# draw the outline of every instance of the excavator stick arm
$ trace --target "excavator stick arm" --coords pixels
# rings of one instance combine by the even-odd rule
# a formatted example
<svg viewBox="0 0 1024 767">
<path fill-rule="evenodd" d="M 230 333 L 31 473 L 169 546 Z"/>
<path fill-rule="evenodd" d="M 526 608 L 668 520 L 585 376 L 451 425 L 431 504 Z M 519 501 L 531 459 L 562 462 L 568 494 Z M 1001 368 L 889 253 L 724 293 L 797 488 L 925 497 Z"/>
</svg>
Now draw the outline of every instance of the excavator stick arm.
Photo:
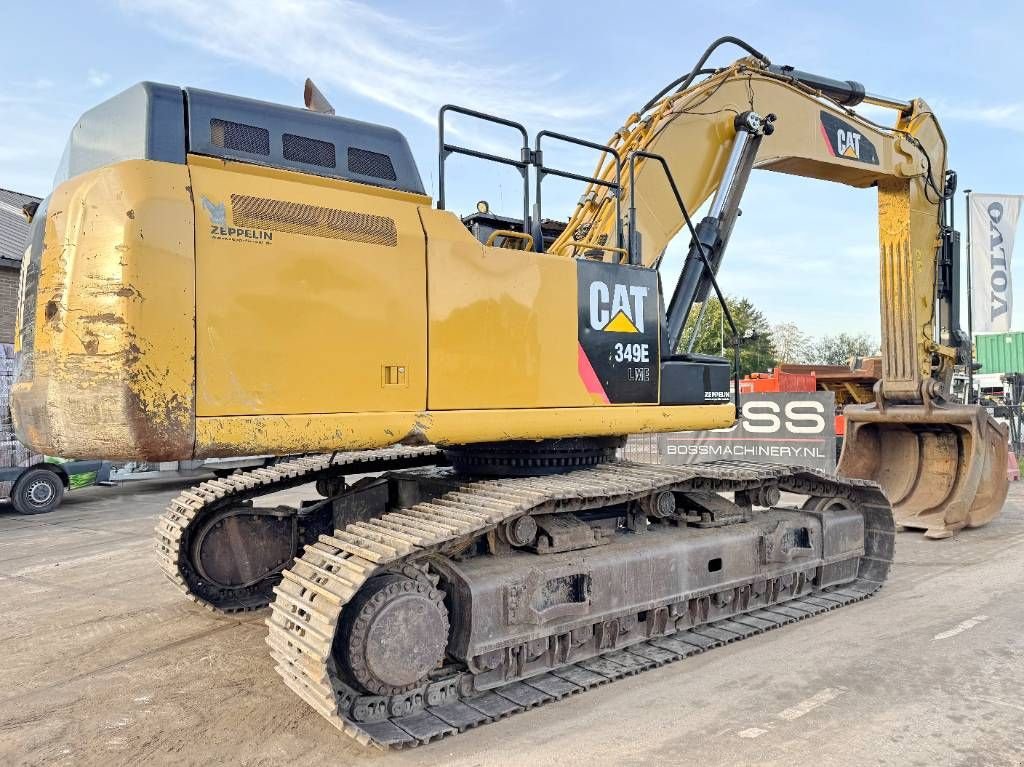
<svg viewBox="0 0 1024 767">
<path fill-rule="evenodd" d="M 704 220 L 698 228 L 701 245 L 692 244 L 669 309 L 669 338 L 677 342 L 687 315 L 706 299 L 698 250 L 719 247 L 712 260 L 717 269 L 738 200 L 734 190 L 733 160 L 745 138 L 740 116 L 750 113 L 774 119 L 773 129 L 758 137 L 753 167 L 864 188 L 877 187 L 880 259 L 881 369 L 874 403 L 846 409 L 848 429 L 839 468 L 840 475 L 877 481 L 892 500 L 898 523 L 923 529 L 940 538 L 963 527 L 985 524 L 999 511 L 1006 495 L 1006 431 L 979 406 L 949 404 L 944 399 L 955 364 L 961 362 L 964 341 L 956 310 L 959 300 L 955 259 L 955 232 L 946 223 L 946 209 L 955 186 L 955 174 L 946 171 L 946 140 L 932 110 L 922 100 L 904 101 L 868 95 L 858 82 L 838 81 L 771 64 L 756 54 L 644 107 L 608 142 L 623 158 L 639 150 L 666 157 L 688 210 L 695 210 L 713 196 L 711 219 L 728 193 L 733 195 L 719 222 Z M 634 220 L 626 220 L 633 242 L 641 242 L 644 263 L 654 265 L 684 223 L 660 169 L 650 162 L 638 168 L 633 187 L 622 191 L 633 200 Z M 570 245 L 584 229 L 588 239 L 611 235 L 616 224 L 606 187 L 590 186 L 555 249 Z M 897 118 L 891 129 L 864 119 L 847 107 L 863 100 L 896 110 Z M 595 175 L 609 177 L 614 163 L 604 161 Z M 700 233 L 721 226 L 719 240 Z"/>
</svg>

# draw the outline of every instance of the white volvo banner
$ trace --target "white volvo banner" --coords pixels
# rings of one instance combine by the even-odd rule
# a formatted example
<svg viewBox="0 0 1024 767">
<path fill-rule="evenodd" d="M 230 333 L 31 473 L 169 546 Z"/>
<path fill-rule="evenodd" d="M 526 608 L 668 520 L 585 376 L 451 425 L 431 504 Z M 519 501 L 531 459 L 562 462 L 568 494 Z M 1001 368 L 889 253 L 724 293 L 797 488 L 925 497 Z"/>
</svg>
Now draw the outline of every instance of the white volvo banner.
<svg viewBox="0 0 1024 767">
<path fill-rule="evenodd" d="M 1005 332 L 1010 330 L 1012 313 L 1011 257 L 1022 199 L 1022 195 L 996 195 L 975 193 L 969 196 L 969 211 L 971 232 L 970 255 L 971 262 L 973 327 L 974 332 Z"/>
</svg>

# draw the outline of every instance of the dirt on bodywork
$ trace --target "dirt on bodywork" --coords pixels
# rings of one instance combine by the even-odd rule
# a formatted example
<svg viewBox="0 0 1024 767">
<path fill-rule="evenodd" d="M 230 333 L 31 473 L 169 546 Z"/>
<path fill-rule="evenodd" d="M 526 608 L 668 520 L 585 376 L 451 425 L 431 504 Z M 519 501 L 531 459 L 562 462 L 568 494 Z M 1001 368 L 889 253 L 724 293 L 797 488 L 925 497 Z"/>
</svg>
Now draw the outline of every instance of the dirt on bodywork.
<svg viewBox="0 0 1024 767">
<path fill-rule="evenodd" d="M 978 527 L 991 521 L 1001 510 L 1008 491 L 1007 465 L 1008 437 L 1007 426 L 996 422 L 982 406 L 929 403 L 920 405 L 902 405 L 879 408 L 876 404 L 847 407 L 844 412 L 847 427 L 843 451 L 838 468 L 840 476 L 873 480 L 879 484 L 891 502 L 897 525 L 922 529 L 929 538 L 946 538 L 965 527 Z"/>
</svg>

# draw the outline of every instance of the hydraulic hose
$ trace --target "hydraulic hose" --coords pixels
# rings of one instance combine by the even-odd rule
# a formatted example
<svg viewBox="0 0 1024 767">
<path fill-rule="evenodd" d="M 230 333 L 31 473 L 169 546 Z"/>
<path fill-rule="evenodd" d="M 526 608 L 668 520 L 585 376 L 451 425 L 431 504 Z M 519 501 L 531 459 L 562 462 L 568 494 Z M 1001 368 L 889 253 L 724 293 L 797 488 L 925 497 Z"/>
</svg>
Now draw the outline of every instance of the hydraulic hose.
<svg viewBox="0 0 1024 767">
<path fill-rule="evenodd" d="M 734 36 L 723 36 L 710 44 L 691 71 L 668 84 L 644 105 L 640 111 L 641 115 L 653 106 L 666 94 L 674 89 L 680 91 L 684 90 L 690 86 L 695 78 L 702 74 L 712 74 L 715 70 L 704 69 L 704 65 L 717 48 L 728 43 L 734 44 L 765 63 L 770 65 L 770 60 L 762 53 L 744 41 Z"/>
</svg>

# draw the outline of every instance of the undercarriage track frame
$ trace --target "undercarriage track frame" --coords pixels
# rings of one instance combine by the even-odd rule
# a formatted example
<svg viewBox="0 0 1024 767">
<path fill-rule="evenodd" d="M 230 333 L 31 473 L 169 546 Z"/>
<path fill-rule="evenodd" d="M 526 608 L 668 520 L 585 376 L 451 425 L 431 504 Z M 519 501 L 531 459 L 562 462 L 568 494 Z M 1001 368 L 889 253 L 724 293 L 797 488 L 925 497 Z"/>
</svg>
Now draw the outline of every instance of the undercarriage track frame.
<svg viewBox="0 0 1024 767">
<path fill-rule="evenodd" d="M 509 479 L 468 479 L 446 495 L 320 536 L 283 573 L 270 609 L 268 642 L 279 673 L 288 687 L 340 730 L 361 743 L 385 749 L 420 745 L 627 676 L 864 599 L 880 589 L 891 563 L 894 535 L 890 505 L 872 482 L 837 479 L 811 469 L 731 462 L 688 466 L 660 466 L 616 462 L 563 475 Z M 655 636 L 480 693 L 473 690 L 469 671 L 445 666 L 415 690 L 388 696 L 362 694 L 346 685 L 331 651 L 345 606 L 372 575 L 427 563 L 430 557 L 453 549 L 509 520 L 530 513 L 570 512 L 633 500 L 669 488 L 676 491 L 741 491 L 765 485 L 811 497 L 807 508 L 825 509 L 836 499 L 854 502 L 865 515 L 865 554 L 860 560 L 858 577 L 850 583 L 803 593 L 784 584 L 774 603 L 671 633 Z M 303 457 L 197 486 L 176 498 L 158 527 L 158 546 L 166 573 L 188 595 L 188 589 L 174 569 L 172 538 L 207 508 L 297 486 L 323 476 L 387 470 L 397 460 L 429 464 L 431 448 L 394 448 L 382 451 Z"/>
<path fill-rule="evenodd" d="M 251 599 L 235 607 L 223 608 L 212 604 L 194 591 L 189 582 L 188 550 L 194 527 L 220 512 L 264 495 L 339 475 L 379 472 L 435 464 L 444 460 L 440 451 L 433 446 L 417 447 L 400 446 L 379 450 L 353 451 L 293 458 L 268 466 L 235 473 L 226 477 L 208 480 L 184 490 L 170 502 L 156 526 L 156 549 L 161 570 L 190 600 L 215 612 L 236 613 L 266 608 L 268 599 Z"/>
</svg>

